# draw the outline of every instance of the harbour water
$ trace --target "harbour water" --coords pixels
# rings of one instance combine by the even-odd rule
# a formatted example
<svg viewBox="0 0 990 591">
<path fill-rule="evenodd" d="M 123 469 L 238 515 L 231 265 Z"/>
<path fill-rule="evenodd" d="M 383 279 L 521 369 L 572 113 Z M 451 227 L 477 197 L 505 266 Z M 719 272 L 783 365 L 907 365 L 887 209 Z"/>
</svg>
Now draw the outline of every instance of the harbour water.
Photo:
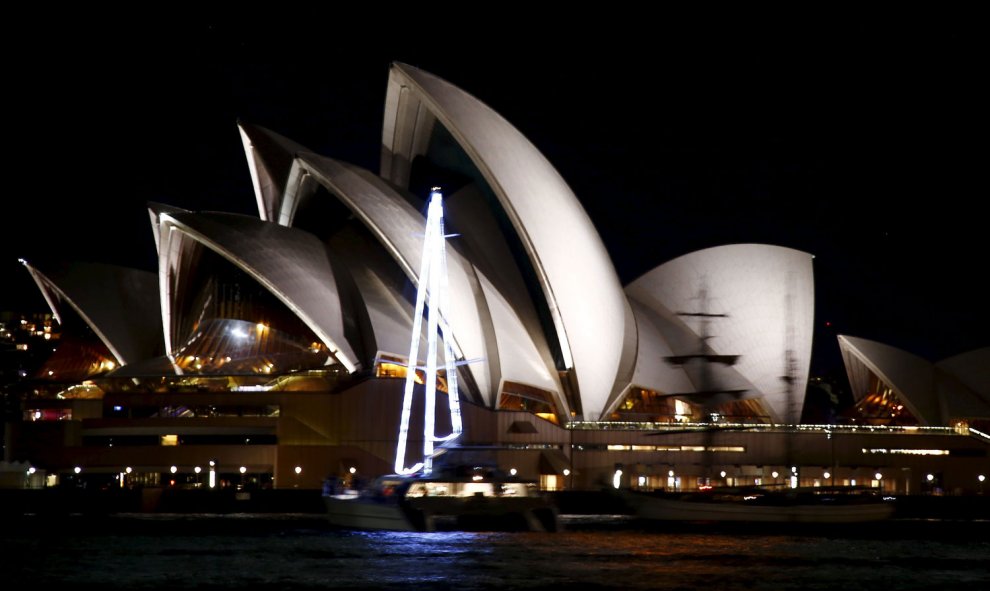
<svg viewBox="0 0 990 591">
<path fill-rule="evenodd" d="M 725 589 L 982 589 L 990 582 L 990 523 L 917 521 L 819 531 L 783 531 L 725 530 L 686 525 L 673 529 L 641 524 L 622 516 L 562 516 L 563 530 L 555 533 L 363 532 L 335 530 L 313 514 L 124 514 L 93 516 L 26 516 L 4 522 L 0 539 L 4 589 L 57 585 L 64 588 L 135 589 L 555 589 Z"/>
</svg>

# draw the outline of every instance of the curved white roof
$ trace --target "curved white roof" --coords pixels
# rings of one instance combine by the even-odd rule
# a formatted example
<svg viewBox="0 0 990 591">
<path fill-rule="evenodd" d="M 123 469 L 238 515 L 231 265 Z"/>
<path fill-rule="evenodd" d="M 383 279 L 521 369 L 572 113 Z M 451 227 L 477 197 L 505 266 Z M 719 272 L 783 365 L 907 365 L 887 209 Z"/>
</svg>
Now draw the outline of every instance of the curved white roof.
<svg viewBox="0 0 990 591">
<path fill-rule="evenodd" d="M 984 396 L 988 386 L 985 378 L 989 349 L 981 349 L 945 360 L 936 364 L 903 350 L 871 340 L 839 334 L 838 341 L 854 396 L 859 398 L 870 390 L 870 374 L 876 375 L 896 393 L 899 399 L 921 423 L 931 425 L 945 425 L 956 418 L 990 417 L 990 404 Z"/>
<path fill-rule="evenodd" d="M 489 406 L 496 404 L 496 394 L 502 380 L 509 380 L 559 392 L 560 386 L 556 376 L 540 363 L 520 362 L 520 357 L 529 356 L 538 360 L 542 357 L 512 308 L 499 301 L 504 299 L 475 267 L 454 248 L 449 248 L 447 257 L 449 282 L 451 294 L 449 310 L 441 310 L 454 331 L 455 349 L 463 358 L 481 360 L 467 365 L 483 400 Z M 422 255 L 422 237 L 425 230 L 425 220 L 422 213 L 416 209 L 388 183 L 368 171 L 346 163 L 311 154 L 300 154 L 295 165 L 325 187 L 344 203 L 391 255 L 414 284 L 418 283 L 418 262 Z M 283 214 L 294 206 L 287 197 L 283 205 Z M 285 195 L 293 193 L 293 187 L 288 186 Z"/>
<path fill-rule="evenodd" d="M 155 202 L 148 202 L 147 206 L 154 239 L 154 244 L 157 252 L 160 254 L 160 216 L 164 213 L 176 213 L 189 212 L 187 210 L 169 205 Z"/>
<path fill-rule="evenodd" d="M 168 353 L 172 354 L 173 342 L 171 312 L 173 296 L 171 292 L 182 268 L 179 260 L 183 255 L 182 241 L 193 240 L 216 252 L 243 270 L 272 293 L 312 329 L 339 362 L 352 372 L 357 369 L 358 360 L 345 335 L 337 287 L 325 247 L 316 237 L 308 233 L 243 215 L 212 213 L 170 213 L 161 215 L 160 288 L 162 295 L 162 309 Z"/>
<path fill-rule="evenodd" d="M 694 386 L 682 367 L 666 363 L 662 359 L 674 354 L 667 339 L 664 335 L 670 331 L 659 328 L 665 324 L 660 315 L 632 299 L 631 304 L 635 316 L 638 338 L 637 356 L 633 376 L 620 394 L 610 401 L 608 410 L 613 410 L 622 401 L 630 386 L 637 386 L 663 393 L 687 392 L 693 390 Z"/>
<path fill-rule="evenodd" d="M 535 271 L 553 323 L 566 368 L 575 370 L 584 418 L 598 419 L 602 414 L 616 380 L 624 348 L 624 330 L 632 314 L 606 250 L 593 225 L 566 182 L 540 152 L 506 120 L 471 95 L 441 79 L 408 65 L 395 63 L 390 70 L 383 135 L 382 176 L 403 187 L 408 183 L 409 165 L 415 156 L 425 153 L 435 120 L 443 124 L 481 172 L 515 229 Z"/>
<path fill-rule="evenodd" d="M 290 176 L 294 155 L 299 152 L 309 151 L 299 144 L 265 128 L 238 121 L 238 127 L 248 164 L 261 220 L 278 222 L 285 186 Z"/>
<path fill-rule="evenodd" d="M 942 423 L 942 413 L 934 388 L 935 381 L 933 365 L 929 361 L 905 351 L 879 342 L 845 335 L 837 335 L 838 342 L 852 390 L 857 399 L 870 391 L 871 372 L 892 388 L 914 417 L 926 424 L 937 425 Z"/>
<path fill-rule="evenodd" d="M 938 369 L 952 375 L 980 397 L 985 403 L 990 404 L 990 346 L 974 350 L 948 358 L 935 364 Z"/>
<path fill-rule="evenodd" d="M 352 277 L 367 315 L 371 333 L 362 336 L 374 340 L 376 358 L 382 354 L 401 359 L 408 355 L 413 322 L 414 307 L 404 294 L 408 287 L 408 280 L 394 265 L 391 258 L 368 233 L 358 232 L 351 228 L 346 228 L 331 239 L 333 261 L 341 263 Z M 424 337 L 420 344 L 420 350 L 427 351 L 427 343 Z M 346 252 L 346 256 L 334 257 L 335 252 Z"/>
<path fill-rule="evenodd" d="M 631 299 L 652 311 L 658 329 L 675 356 L 700 353 L 700 339 L 704 331 L 701 317 L 682 315 L 688 313 L 725 314 L 710 319 L 708 344 L 713 354 L 738 355 L 740 359 L 730 368 L 720 368 L 716 387 L 739 390 L 749 383 L 756 392 L 746 392 L 743 397 L 763 396 L 779 420 L 788 418 L 788 392 L 783 377 L 790 375 L 794 380 L 794 420 L 799 419 L 809 372 L 813 329 L 814 297 L 812 258 L 810 254 L 788 248 L 762 244 L 736 244 L 705 249 L 687 254 L 653 269 L 628 285 L 625 292 Z M 664 356 L 666 351 L 643 351 L 650 344 L 641 336 L 639 357 L 648 363 Z M 787 351 L 792 354 L 793 366 L 788 369 Z M 637 368 L 637 375 L 644 376 L 644 370 Z M 692 380 L 697 386 L 701 374 Z"/>
<path fill-rule="evenodd" d="M 70 306 L 87 324 L 107 347 L 121 366 L 159 355 L 163 344 L 157 280 L 155 274 L 147 271 L 97 263 L 78 263 L 71 265 L 58 265 L 42 270 L 24 261 L 25 266 L 38 286 L 57 320 L 62 323 L 62 304 Z"/>
</svg>

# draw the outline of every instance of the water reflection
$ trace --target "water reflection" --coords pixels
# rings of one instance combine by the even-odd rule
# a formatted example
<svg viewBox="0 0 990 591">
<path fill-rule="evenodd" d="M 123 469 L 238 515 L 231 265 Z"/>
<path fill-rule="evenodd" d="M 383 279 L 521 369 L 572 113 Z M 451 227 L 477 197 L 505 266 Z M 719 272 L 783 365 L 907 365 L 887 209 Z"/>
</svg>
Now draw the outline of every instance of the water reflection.
<svg viewBox="0 0 990 591">
<path fill-rule="evenodd" d="M 949 534 L 930 539 L 923 536 L 777 535 L 643 531 L 632 529 L 569 530 L 551 534 L 448 532 L 424 533 L 334 531 L 316 520 L 224 518 L 161 518 L 109 520 L 62 524 L 22 522 L 0 532 L 0 553 L 5 565 L 5 589 L 52 583 L 120 588 L 286 588 L 301 589 L 414 587 L 418 589 L 501 589 L 565 588 L 632 589 L 682 588 L 749 589 L 879 588 L 918 589 L 939 586 L 981 588 L 989 580 L 990 540 L 977 534 L 961 538 Z"/>
</svg>

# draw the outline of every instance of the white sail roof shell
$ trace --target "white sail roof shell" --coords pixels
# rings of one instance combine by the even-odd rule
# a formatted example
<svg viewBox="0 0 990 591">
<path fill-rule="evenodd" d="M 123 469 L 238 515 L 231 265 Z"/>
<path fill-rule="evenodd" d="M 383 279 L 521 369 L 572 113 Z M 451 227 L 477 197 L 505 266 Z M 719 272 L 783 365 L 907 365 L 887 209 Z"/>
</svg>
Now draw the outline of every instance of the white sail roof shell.
<svg viewBox="0 0 990 591">
<path fill-rule="evenodd" d="M 328 348 L 333 356 L 351 372 L 358 368 L 357 357 L 345 337 L 337 287 L 325 247 L 317 238 L 309 233 L 243 215 L 224 213 L 173 213 L 160 214 L 159 280 L 162 297 L 163 322 L 168 353 L 172 352 L 175 335 L 171 334 L 172 287 L 179 268 L 176 258 L 183 255 L 182 240 L 194 240 L 216 252 L 244 271 L 266 288 L 308 325 Z"/>
<path fill-rule="evenodd" d="M 620 368 L 626 327 L 632 313 L 626 301 L 611 260 L 593 224 L 565 181 L 548 161 L 516 128 L 478 99 L 438 77 L 408 65 L 396 63 L 390 69 L 383 134 L 382 176 L 401 186 L 407 184 L 411 160 L 425 151 L 435 120 L 444 125 L 484 177 L 511 222 L 534 269 L 554 325 L 566 369 L 574 370 L 585 417 L 592 420 L 601 417 Z"/>
<path fill-rule="evenodd" d="M 674 314 L 700 312 L 699 307 L 706 306 L 708 313 L 727 315 L 711 319 L 709 344 L 716 354 L 740 356 L 727 379 L 736 373 L 745 381 L 736 380 L 735 387 L 748 381 L 756 391 L 744 397 L 763 396 L 770 410 L 781 420 L 788 416 L 788 398 L 793 395 L 795 419 L 800 416 L 805 384 L 809 375 L 814 315 L 814 287 L 811 255 L 794 249 L 764 244 L 736 244 L 715 247 L 689 253 L 653 269 L 628 285 L 625 291 L 632 300 L 655 312 L 661 318 Z M 694 332 L 695 338 L 684 338 L 683 330 L 658 326 L 674 355 L 697 354 L 697 338 L 702 336 L 699 324 L 689 316 L 679 316 L 686 326 Z M 666 351 L 645 352 L 650 342 L 640 338 L 640 357 L 646 362 L 660 363 Z M 795 391 L 789 395 L 784 378 L 789 375 L 794 381 Z M 707 293 L 707 303 L 698 299 L 703 288 Z M 787 351 L 792 355 L 793 367 L 788 368 Z M 645 370 L 637 367 L 637 376 L 645 376 Z M 639 383 L 648 388 L 654 384 Z"/>
<path fill-rule="evenodd" d="M 926 425 L 948 425 L 953 419 L 990 417 L 990 402 L 986 397 L 990 382 L 986 377 L 987 363 L 990 359 L 990 348 L 983 348 L 948 359 L 936 364 L 901 349 L 876 341 L 845 335 L 838 335 L 838 342 L 852 390 L 857 399 L 869 393 L 871 374 L 875 375 L 890 387 L 915 418 Z"/>
<path fill-rule="evenodd" d="M 464 359 L 478 360 L 468 366 L 485 404 L 494 407 L 498 388 L 503 380 L 519 382 L 554 392 L 560 392 L 559 381 L 542 364 L 522 361 L 522 357 L 540 360 L 540 354 L 513 310 L 504 304 L 504 299 L 474 266 L 454 248 L 448 246 L 447 257 L 450 296 L 448 309 L 440 311 L 452 326 L 455 349 Z M 312 154 L 299 154 L 294 167 L 298 170 L 292 177 L 300 183 L 309 176 L 340 199 L 392 256 L 413 283 L 417 285 L 425 223 L 423 213 L 416 209 L 388 183 L 370 172 L 350 164 Z M 287 197 L 283 201 L 280 217 L 285 223 L 291 223 L 296 205 L 291 196 L 299 193 L 291 185 L 286 188 Z"/>
<path fill-rule="evenodd" d="M 153 272 L 100 263 L 81 263 L 47 266 L 43 269 L 24 261 L 25 266 L 38 286 L 57 320 L 64 324 L 62 305 L 68 305 L 94 332 L 121 365 L 157 356 L 163 344 L 159 306 L 157 296 L 157 278 Z"/>
</svg>

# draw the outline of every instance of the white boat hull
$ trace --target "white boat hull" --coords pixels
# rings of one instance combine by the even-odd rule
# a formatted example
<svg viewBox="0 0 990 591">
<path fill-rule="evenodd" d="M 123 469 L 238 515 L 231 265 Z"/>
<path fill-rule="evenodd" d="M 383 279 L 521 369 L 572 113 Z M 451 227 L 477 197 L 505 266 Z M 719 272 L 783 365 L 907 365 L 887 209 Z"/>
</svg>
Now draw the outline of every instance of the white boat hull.
<svg viewBox="0 0 990 591">
<path fill-rule="evenodd" d="M 328 522 L 338 527 L 367 530 L 414 531 L 456 530 L 473 531 L 556 531 L 558 527 L 558 510 L 549 499 L 533 491 L 529 484 L 513 480 L 493 482 L 466 477 L 460 480 L 445 478 L 438 479 L 387 476 L 378 480 L 368 489 L 359 494 L 353 491 L 342 494 L 324 494 Z"/>
<path fill-rule="evenodd" d="M 397 503 L 385 503 L 354 496 L 324 496 L 327 513 L 327 518 L 332 525 L 348 529 L 371 530 L 408 531 L 420 531 L 427 527 L 416 527 L 406 513 Z"/>
</svg>

